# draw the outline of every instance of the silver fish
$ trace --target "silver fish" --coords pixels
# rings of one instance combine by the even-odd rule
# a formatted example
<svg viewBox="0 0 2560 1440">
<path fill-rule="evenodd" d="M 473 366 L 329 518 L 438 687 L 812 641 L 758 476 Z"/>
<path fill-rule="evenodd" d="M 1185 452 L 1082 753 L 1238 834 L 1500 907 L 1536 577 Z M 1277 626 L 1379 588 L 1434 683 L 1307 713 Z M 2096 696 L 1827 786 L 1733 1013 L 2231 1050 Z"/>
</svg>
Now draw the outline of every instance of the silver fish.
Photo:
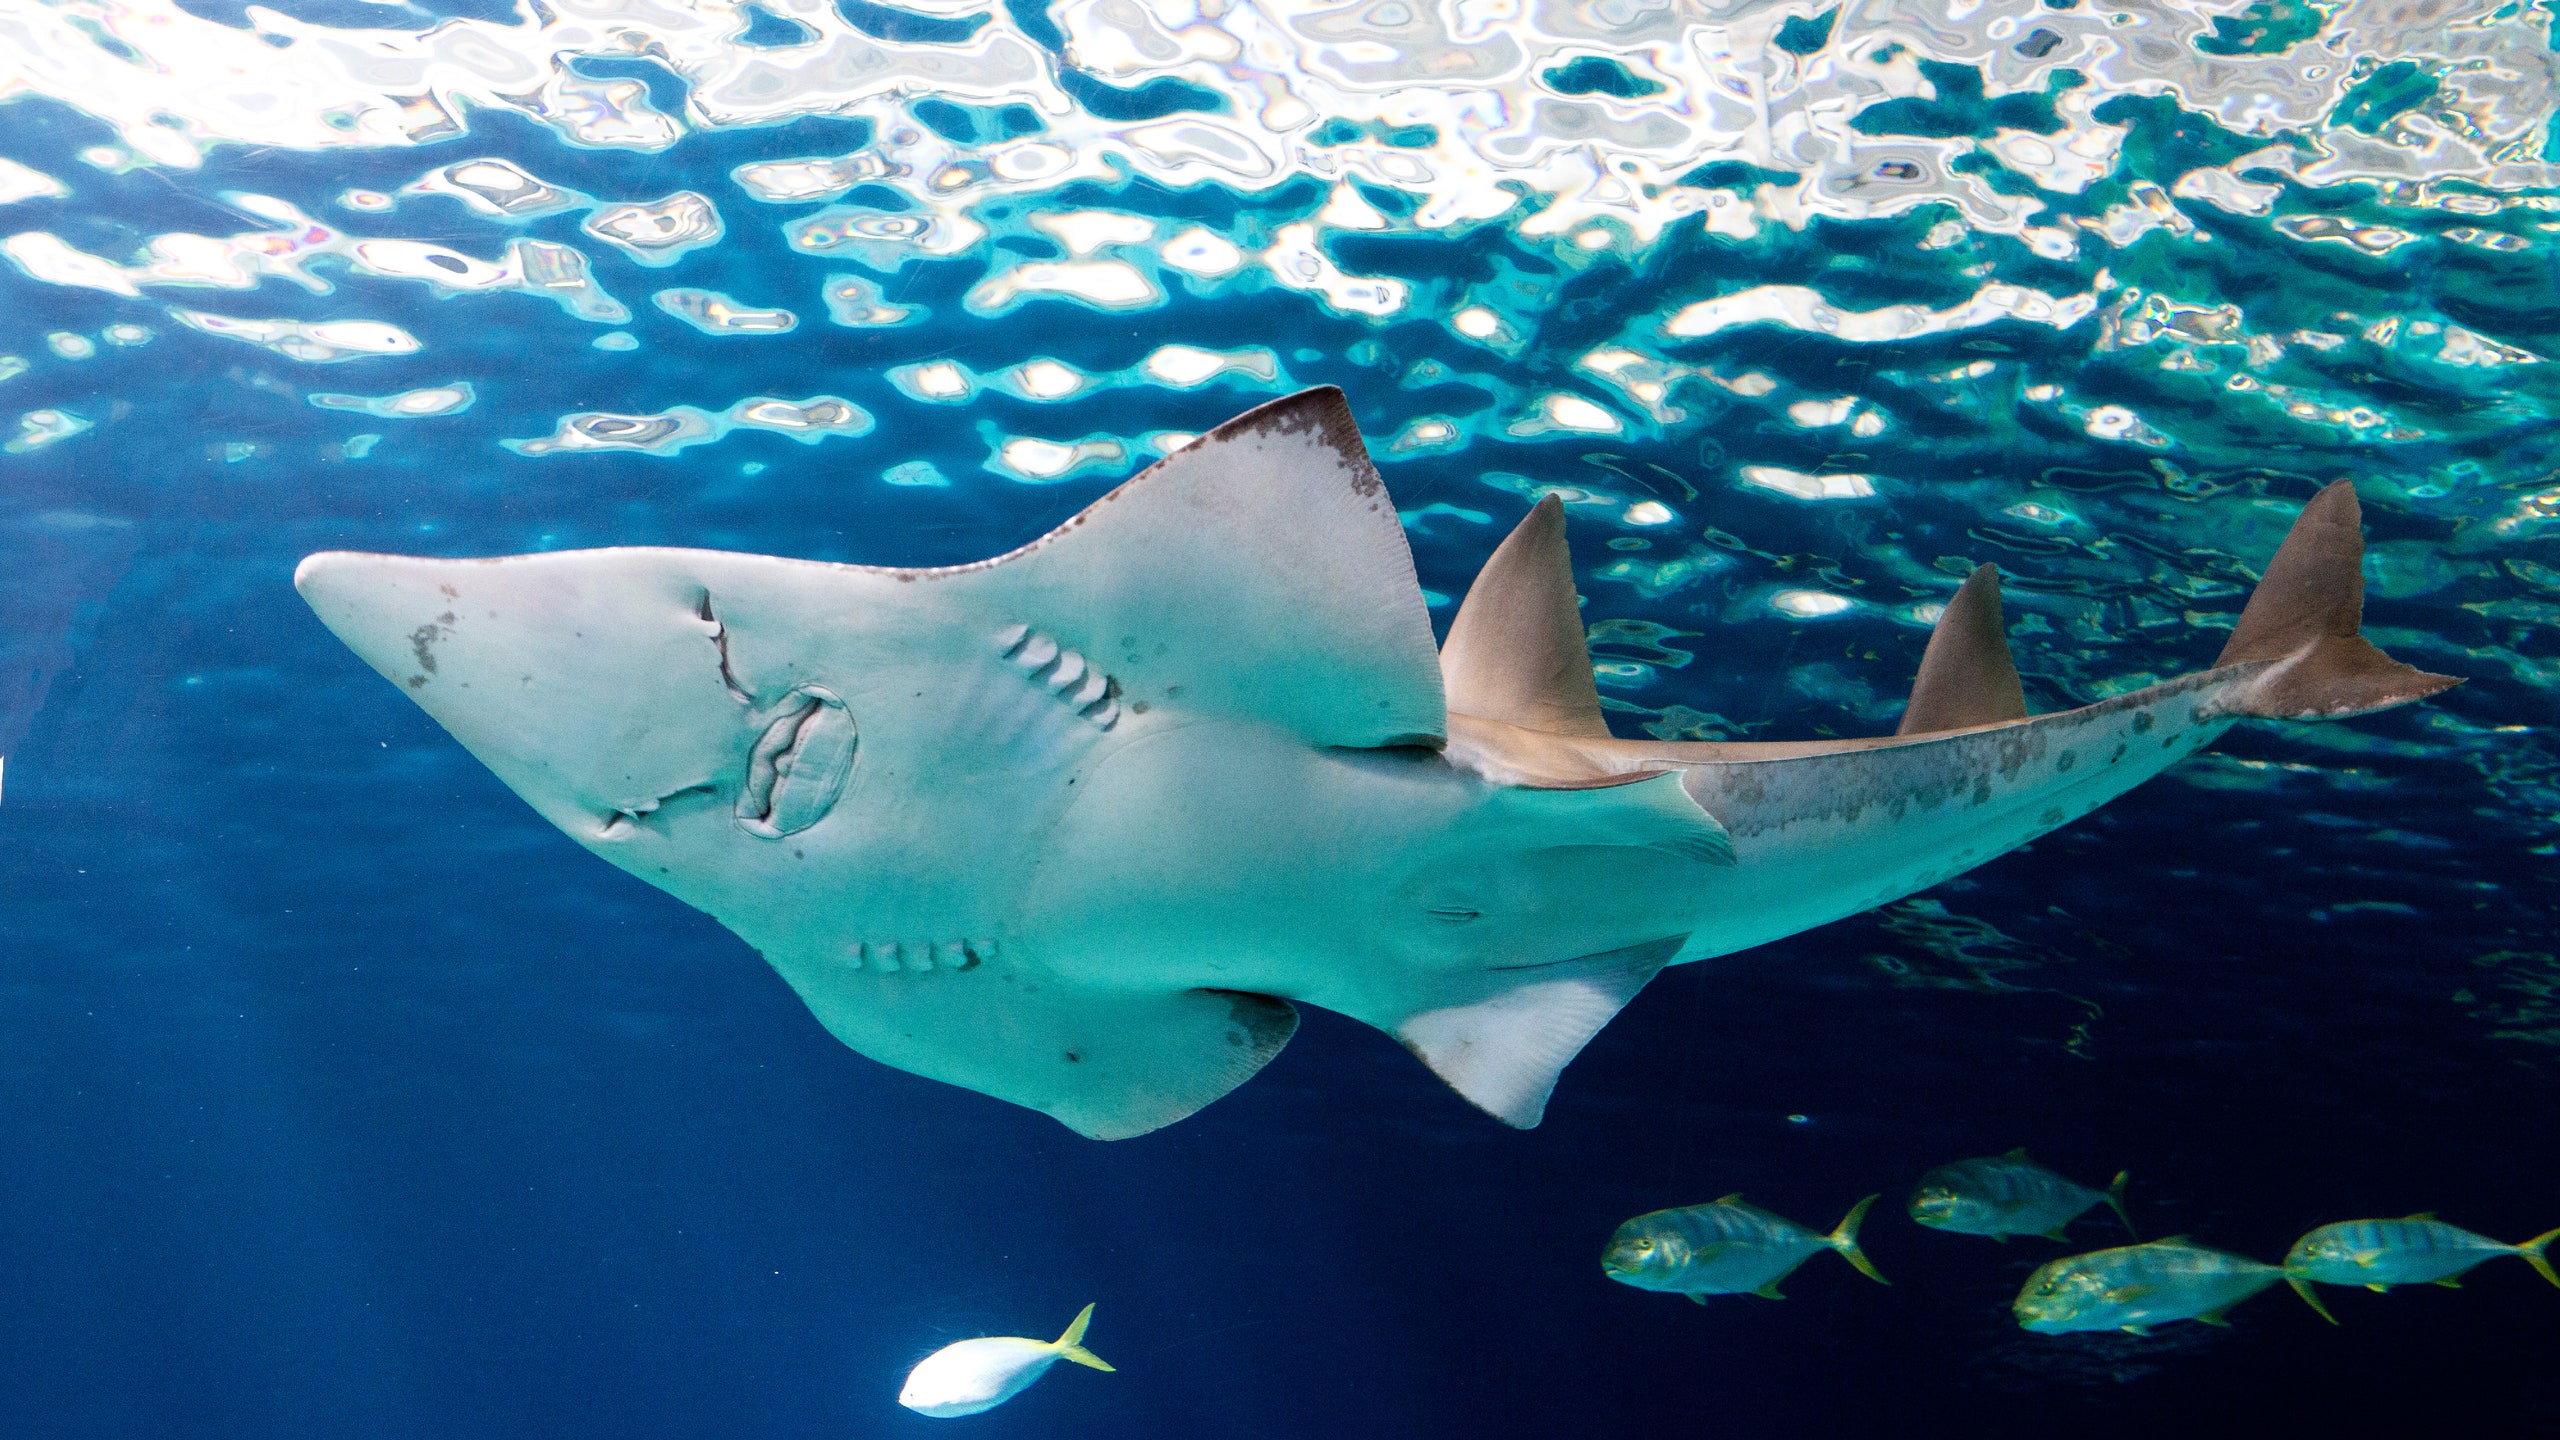
<svg viewBox="0 0 2560 1440">
<path fill-rule="evenodd" d="M 1780 1300 L 1777 1283 L 1817 1252 L 1834 1249 L 1863 1274 L 1889 1285 L 1856 1244 L 1859 1228 L 1876 1195 L 1861 1200 L 1828 1236 L 1746 1203 L 1735 1193 L 1708 1204 L 1650 1212 L 1621 1224 L 1601 1260 L 1608 1278 L 1640 1289 L 1685 1294 L 1702 1305 L 1707 1295 L 1749 1293 Z"/>
<path fill-rule="evenodd" d="M 2062 1241 L 2067 1225 L 2101 1201 L 2114 1208 L 2129 1234 L 2139 1237 L 2122 1200 L 2129 1173 L 2120 1171 L 2104 1191 L 2083 1186 L 2031 1160 L 2022 1147 L 2001 1156 L 1961 1160 L 1925 1172 L 1909 1203 L 1910 1218 L 1924 1226 L 1956 1233 L 1986 1236 L 2001 1241 L 2014 1234 L 2035 1234 Z"/>
<path fill-rule="evenodd" d="M 977 1414 L 1000 1405 L 1036 1381 L 1060 1358 L 1106 1373 L 1115 1369 L 1083 1347 L 1082 1341 L 1095 1307 L 1088 1303 L 1057 1341 L 1044 1341 L 1011 1336 L 972 1338 L 943 1347 L 916 1365 L 902 1387 L 898 1403 L 923 1415 L 946 1418 Z"/>
<path fill-rule="evenodd" d="M 2456 1277 L 2489 1259 L 2518 1254 L 2557 1287 L 2560 1283 L 2546 1252 L 2560 1233 L 2558 1228 L 2518 1244 L 2507 1244 L 2435 1219 L 2432 1211 L 2403 1218 L 2339 1222 L 2318 1227 L 2301 1238 L 2287 1255 L 2283 1267 L 2289 1284 L 2325 1318 L 2337 1322 L 2312 1287 L 2314 1283 L 2360 1285 L 2381 1293 L 2398 1284 L 2430 1283 L 2459 1288 Z"/>
<path fill-rule="evenodd" d="M 2152 1325 L 2188 1318 L 2220 1326 L 2227 1310 L 2284 1278 L 2284 1269 L 2194 1244 L 2187 1236 L 2061 1258 L 2044 1264 L 2030 1276 L 2012 1307 L 2023 1329 L 2046 1334 L 2116 1329 L 2147 1336 Z"/>
</svg>

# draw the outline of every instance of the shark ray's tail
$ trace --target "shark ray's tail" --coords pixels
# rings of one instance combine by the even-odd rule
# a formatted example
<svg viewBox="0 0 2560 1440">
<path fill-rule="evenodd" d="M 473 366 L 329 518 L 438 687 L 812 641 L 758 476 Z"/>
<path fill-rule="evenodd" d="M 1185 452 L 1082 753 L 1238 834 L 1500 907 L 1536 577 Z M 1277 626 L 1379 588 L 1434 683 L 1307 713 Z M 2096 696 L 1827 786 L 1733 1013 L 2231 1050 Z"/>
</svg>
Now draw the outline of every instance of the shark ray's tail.
<svg viewBox="0 0 2560 1440">
<path fill-rule="evenodd" d="M 2556 1273 L 2548 1255 L 2549 1248 L 2555 1240 L 2560 1240 L 2560 1229 L 2554 1229 L 2522 1243 L 2516 1247 L 2519 1254 L 2544 1278 L 2555 1286 L 2560 1286 L 2560 1273 Z"/>
<path fill-rule="evenodd" d="M 1892 1283 L 1876 1269 L 1860 1247 L 1858 1241 L 1859 1230 L 1868 1211 L 1879 1196 L 1871 1195 L 1858 1202 L 1826 1239 L 1828 1244 L 1859 1271 L 1880 1284 Z"/>
<path fill-rule="evenodd" d="M 1110 1372 L 1115 1368 L 1084 1348 L 1081 1343 L 1095 1306 L 1088 1303 L 1054 1344 L 1059 1357 L 1098 1370 Z"/>
<path fill-rule="evenodd" d="M 2458 678 L 2426 673 L 2393 659 L 2361 636 L 2363 551 L 2360 508 L 2351 482 L 2341 480 L 2320 491 L 2304 508 L 2247 603 L 2216 666 L 2259 661 L 2275 662 L 2229 704 L 2238 713 L 2269 718 L 2328 719 L 2367 713 L 2415 701 L 2462 683 Z"/>
</svg>

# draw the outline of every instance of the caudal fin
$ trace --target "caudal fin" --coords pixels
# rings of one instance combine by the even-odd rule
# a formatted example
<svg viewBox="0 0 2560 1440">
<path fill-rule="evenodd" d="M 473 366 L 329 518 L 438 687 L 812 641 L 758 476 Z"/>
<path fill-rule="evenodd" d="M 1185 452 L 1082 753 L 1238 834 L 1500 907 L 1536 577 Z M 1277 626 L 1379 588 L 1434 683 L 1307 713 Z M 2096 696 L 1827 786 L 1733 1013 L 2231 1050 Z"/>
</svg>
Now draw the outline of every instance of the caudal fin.
<svg viewBox="0 0 2560 1440">
<path fill-rule="evenodd" d="M 2556 1274 L 2548 1255 L 2549 1248 L 2556 1239 L 2560 1239 L 2560 1229 L 2554 1229 L 2525 1242 L 2517 1247 L 2520 1254 L 2534 1269 L 2555 1286 L 2560 1286 L 2560 1274 Z"/>
<path fill-rule="evenodd" d="M 1054 1344 L 1059 1357 L 1095 1369 L 1108 1372 L 1115 1369 L 1084 1348 L 1081 1343 L 1095 1306 L 1088 1303 Z"/>
<path fill-rule="evenodd" d="M 1975 570 L 1949 602 L 1932 631 L 1897 734 L 1918 735 L 2023 719 L 2027 716 L 2022 686 L 2005 638 L 1997 567 L 1986 563 Z"/>
<path fill-rule="evenodd" d="M 2428 673 L 2394 660 L 2361 636 L 2363 545 L 2359 504 L 2350 481 L 2340 480 L 2323 489 L 2303 508 L 2245 607 L 2216 666 L 2263 661 L 2274 662 L 2231 706 L 2240 713 L 2270 718 L 2325 719 L 2369 713 L 2422 699 L 2463 682 L 2458 678 Z"/>
<path fill-rule="evenodd" d="M 2318 1296 L 2312 1283 L 2299 1277 L 2288 1277 L 2287 1283 L 2303 1300 L 2332 1325 L 2340 1323 Z"/>
<path fill-rule="evenodd" d="M 1891 1284 L 1873 1265 L 1858 1245 L 1858 1232 L 1868 1211 L 1879 1196 L 1871 1195 L 1858 1202 L 1827 1238 L 1827 1243 L 1862 1273 L 1881 1284 Z"/>
<path fill-rule="evenodd" d="M 2106 1200 L 2118 1215 L 2129 1235 L 2138 1241 L 2139 1234 L 2130 1217 L 2124 1198 L 2130 1172 L 2119 1170 L 2104 1192 Z"/>
</svg>

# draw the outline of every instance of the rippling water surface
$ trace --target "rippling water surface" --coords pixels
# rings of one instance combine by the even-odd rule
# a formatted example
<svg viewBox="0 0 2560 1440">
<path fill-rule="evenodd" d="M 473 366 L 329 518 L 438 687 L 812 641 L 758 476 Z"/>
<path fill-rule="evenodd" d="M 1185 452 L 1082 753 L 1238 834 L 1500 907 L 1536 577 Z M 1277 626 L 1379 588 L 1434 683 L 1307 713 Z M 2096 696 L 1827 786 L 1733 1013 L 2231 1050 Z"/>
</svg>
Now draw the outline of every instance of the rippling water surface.
<svg viewBox="0 0 2560 1440">
<path fill-rule="evenodd" d="M 1121 0 L 621 4 L 0 0 L 0 1075 L 4 1423 L 22 1435 L 881 1434 L 929 1425 L 890 1404 L 907 1363 L 958 1335 L 1053 1331 L 1088 1299 L 1111 1375 L 1059 1375 L 984 1425 L 1070 1435 L 2103 1433 L 2317 1424 L 2332 1434 L 2548 1431 L 2560 1300 L 2510 1261 L 2453 1290 L 2346 1297 L 2336 1331 L 2278 1292 L 2219 1329 L 2059 1339 L 2018 1334 L 2005 1303 L 2044 1242 L 1993 1248 L 1878 1217 L 1868 1245 L 1896 1287 L 1808 1270 L 1786 1301 L 1689 1306 L 1607 1285 L 1597 1247 L 1626 1214 L 1736 1191 L 1811 1223 L 1944 1160 L 2022 1145 L 2083 1180 L 2129 1166 L 2145 1224 L 2270 1258 L 2314 1222 L 2428 1209 L 2510 1240 L 2560 1224 L 2558 893 L 2560 628 L 2560 65 L 2550 4 L 1950 0 L 1927 4 Z M 2472 682 L 2429 706 L 2338 725 L 2250 728 L 2088 821 L 1886 912 L 1663 978 L 1570 1071 L 1541 1131 L 1501 1132 L 1375 1034 L 1320 1014 L 1264 1077 L 1172 1132 L 1110 1146 L 842 1051 L 725 931 L 579 854 L 327 636 L 288 589 L 294 559 L 330 546 L 452 555 L 659 542 L 874 563 L 955 563 L 1021 544 L 1185 438 L 1264 398 L 1317 383 L 1345 389 L 1400 505 L 1437 620 L 1529 503 L 1564 499 L 1603 697 L 1622 736 L 1776 738 L 1889 731 L 1937 608 L 1975 564 L 1998 562 L 2032 707 L 2076 705 L 2207 664 L 2300 502 L 2342 476 L 2365 500 L 2369 634 L 2404 659 Z"/>
</svg>

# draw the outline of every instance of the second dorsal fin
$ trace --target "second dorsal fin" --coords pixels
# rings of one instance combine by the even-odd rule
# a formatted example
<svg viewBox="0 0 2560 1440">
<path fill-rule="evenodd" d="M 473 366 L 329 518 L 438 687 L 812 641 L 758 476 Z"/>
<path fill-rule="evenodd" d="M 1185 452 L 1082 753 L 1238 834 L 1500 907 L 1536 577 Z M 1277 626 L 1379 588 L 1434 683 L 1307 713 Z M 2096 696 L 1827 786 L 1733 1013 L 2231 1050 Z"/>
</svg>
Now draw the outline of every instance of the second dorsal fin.
<svg viewBox="0 0 2560 1440">
<path fill-rule="evenodd" d="M 1539 502 L 1495 551 L 1471 586 L 1441 650 L 1440 662 L 1449 710 L 1549 734 L 1605 738 L 1610 734 L 1601 712 L 1574 585 L 1561 502 L 1551 494 Z"/>
<path fill-rule="evenodd" d="M 1973 572 L 1950 601 L 1933 629 L 1897 735 L 1926 734 L 2023 719 L 2027 716 L 2022 687 L 2004 635 L 1997 567 L 1986 563 Z"/>
</svg>

